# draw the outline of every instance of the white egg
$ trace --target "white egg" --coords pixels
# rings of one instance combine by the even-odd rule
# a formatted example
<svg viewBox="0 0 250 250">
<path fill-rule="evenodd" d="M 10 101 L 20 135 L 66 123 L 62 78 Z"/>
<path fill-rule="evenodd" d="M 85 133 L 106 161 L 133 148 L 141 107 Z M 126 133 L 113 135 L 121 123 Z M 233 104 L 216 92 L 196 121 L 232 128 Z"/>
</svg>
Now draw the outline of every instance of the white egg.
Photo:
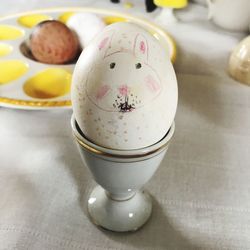
<svg viewBox="0 0 250 250">
<path fill-rule="evenodd" d="M 123 150 L 128 150 L 137 149 L 149 146 L 156 143 L 164 137 L 168 131 L 173 121 L 176 112 L 178 95 L 176 76 L 172 65 L 163 48 L 158 41 L 150 34 L 139 26 L 129 23 L 117 23 L 108 26 L 84 49 L 77 63 L 73 74 L 72 87 L 72 102 L 74 115 L 79 126 L 85 136 L 93 142 L 104 147 Z"/>
<path fill-rule="evenodd" d="M 106 25 L 101 18 L 91 13 L 77 13 L 70 17 L 68 21 L 67 22 L 67 26 L 76 33 L 79 39 L 82 48 L 83 48 L 88 45 L 89 42 L 99 33 L 103 30 Z"/>
</svg>

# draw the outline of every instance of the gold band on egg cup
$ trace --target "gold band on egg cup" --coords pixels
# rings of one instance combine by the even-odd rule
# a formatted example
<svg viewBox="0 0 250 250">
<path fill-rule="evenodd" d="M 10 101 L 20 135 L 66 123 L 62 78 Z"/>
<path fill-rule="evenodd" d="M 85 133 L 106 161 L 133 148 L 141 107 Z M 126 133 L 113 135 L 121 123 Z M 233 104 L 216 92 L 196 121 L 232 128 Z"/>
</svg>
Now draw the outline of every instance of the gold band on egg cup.
<svg viewBox="0 0 250 250">
<path fill-rule="evenodd" d="M 81 135 L 79 131 L 80 129 L 76 122 L 76 121 L 72 115 L 71 121 L 71 125 L 73 130 L 73 135 L 78 144 L 82 147 L 87 151 L 96 155 L 112 158 L 127 159 L 135 159 L 147 157 L 148 158 L 152 157 L 168 147 L 174 133 L 175 129 L 175 123 L 173 122 L 169 130 L 166 134 L 161 140 L 154 144 L 150 146 L 144 148 L 132 150 L 118 150 L 111 148 L 103 147 L 95 144 L 88 139 L 83 135 Z M 132 151 L 142 151 L 141 153 L 137 153 L 133 154 Z M 160 144 L 159 147 L 156 147 L 157 144 Z M 107 151 L 112 151 L 115 153 L 109 152 Z M 123 152 L 125 154 L 120 154 Z"/>
</svg>

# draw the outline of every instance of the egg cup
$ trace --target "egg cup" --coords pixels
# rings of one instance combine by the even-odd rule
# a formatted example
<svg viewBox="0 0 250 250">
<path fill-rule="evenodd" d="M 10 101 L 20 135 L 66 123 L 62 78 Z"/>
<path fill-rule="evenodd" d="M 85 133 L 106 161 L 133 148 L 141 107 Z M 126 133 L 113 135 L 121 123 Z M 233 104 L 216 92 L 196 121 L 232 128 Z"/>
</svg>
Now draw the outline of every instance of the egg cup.
<svg viewBox="0 0 250 250">
<path fill-rule="evenodd" d="M 88 200 L 88 212 L 93 223 L 104 228 L 112 231 L 121 232 L 134 231 L 138 229 L 148 221 L 152 211 L 152 202 L 149 194 L 141 189 L 144 184 L 149 181 L 159 166 L 168 148 L 170 140 L 174 134 L 175 124 L 173 123 L 167 134 L 158 142 L 148 147 L 134 150 L 118 150 L 103 147 L 95 144 L 85 137 L 81 131 L 74 117 L 72 115 L 71 124 L 74 137 L 76 141 L 83 161 L 88 167 L 99 186 L 95 187 Z"/>
</svg>

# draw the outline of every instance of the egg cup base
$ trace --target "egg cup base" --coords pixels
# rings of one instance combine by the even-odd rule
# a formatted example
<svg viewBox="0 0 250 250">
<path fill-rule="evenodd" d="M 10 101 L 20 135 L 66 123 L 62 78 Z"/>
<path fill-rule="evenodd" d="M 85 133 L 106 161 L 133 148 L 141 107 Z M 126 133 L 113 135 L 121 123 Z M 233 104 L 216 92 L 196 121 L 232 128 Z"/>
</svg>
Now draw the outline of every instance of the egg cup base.
<svg viewBox="0 0 250 250">
<path fill-rule="evenodd" d="M 132 232 L 137 230 L 143 226 L 147 222 L 151 215 L 152 211 L 152 202 L 150 196 L 147 192 L 143 191 L 139 191 L 135 193 L 132 197 L 126 200 L 122 201 L 113 199 L 108 196 L 106 192 L 101 186 L 96 186 L 90 195 L 88 201 L 88 210 L 90 219 L 95 225 L 108 230 L 118 232 Z"/>
</svg>

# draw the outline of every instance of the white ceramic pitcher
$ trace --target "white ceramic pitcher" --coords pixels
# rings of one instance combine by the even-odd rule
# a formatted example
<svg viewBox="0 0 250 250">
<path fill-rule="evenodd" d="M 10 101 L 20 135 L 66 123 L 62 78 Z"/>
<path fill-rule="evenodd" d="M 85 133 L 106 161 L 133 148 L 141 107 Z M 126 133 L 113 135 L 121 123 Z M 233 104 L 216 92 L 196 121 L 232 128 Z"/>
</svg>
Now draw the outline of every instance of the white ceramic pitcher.
<svg viewBox="0 0 250 250">
<path fill-rule="evenodd" d="M 209 11 L 208 18 L 212 20 L 215 24 L 223 28 L 228 30 L 245 32 L 249 30 L 250 20 L 250 0 L 207 0 L 208 8 L 209 6 Z"/>
</svg>

